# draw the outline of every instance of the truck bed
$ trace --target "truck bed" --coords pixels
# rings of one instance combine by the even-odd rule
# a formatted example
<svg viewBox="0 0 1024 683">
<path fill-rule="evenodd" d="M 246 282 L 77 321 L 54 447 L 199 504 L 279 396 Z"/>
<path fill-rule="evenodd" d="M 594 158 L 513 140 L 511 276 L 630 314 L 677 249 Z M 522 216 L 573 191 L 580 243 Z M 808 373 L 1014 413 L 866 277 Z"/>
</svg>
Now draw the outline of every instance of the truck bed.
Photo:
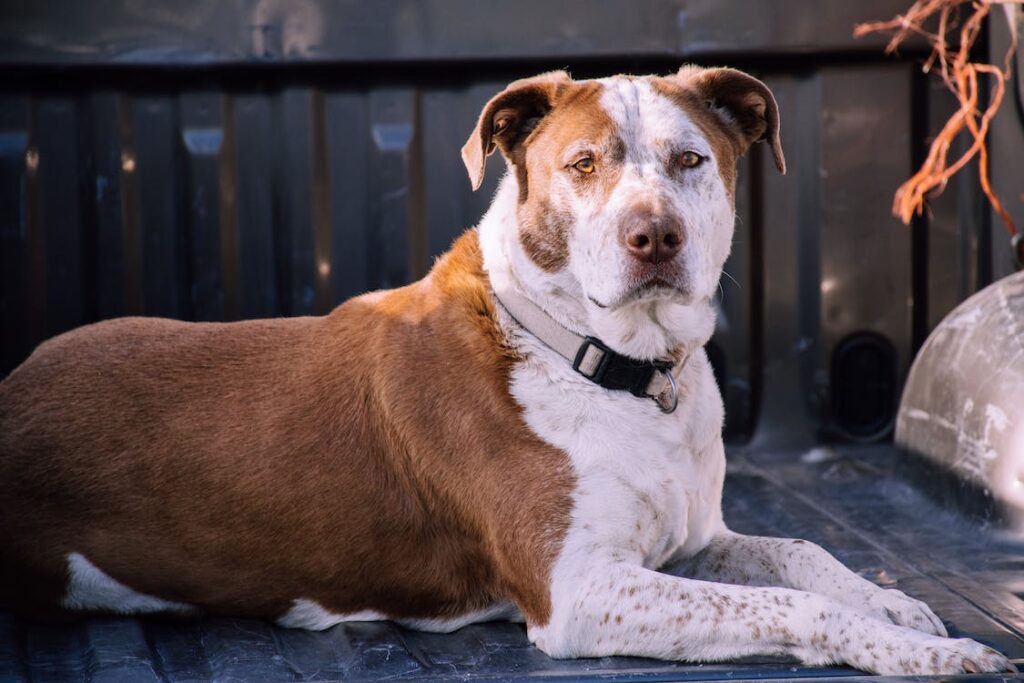
<svg viewBox="0 0 1024 683">
<path fill-rule="evenodd" d="M 263 621 L 219 618 L 176 621 L 121 618 L 88 619 L 69 626 L 36 623 L 0 612 L 0 682 L 31 681 L 349 681 L 649 681 L 858 678 L 867 676 L 846 667 L 806 667 L 785 658 L 752 658 L 730 664 L 685 664 L 624 657 L 554 661 L 528 643 L 522 624 L 477 624 L 448 635 L 413 632 L 387 622 L 343 624 L 321 633 L 282 629 Z M 732 448 L 724 502 L 726 518 L 733 530 L 751 534 L 805 538 L 826 547 L 848 566 L 880 585 L 898 588 L 928 603 L 946 624 L 951 636 L 969 636 L 1003 651 L 1020 668 L 1024 663 L 1024 545 L 934 499 L 927 471 L 912 469 L 891 446 L 850 446 L 803 453 L 768 453 Z M 989 680 L 1024 680 L 1024 674 L 970 677 Z"/>
</svg>

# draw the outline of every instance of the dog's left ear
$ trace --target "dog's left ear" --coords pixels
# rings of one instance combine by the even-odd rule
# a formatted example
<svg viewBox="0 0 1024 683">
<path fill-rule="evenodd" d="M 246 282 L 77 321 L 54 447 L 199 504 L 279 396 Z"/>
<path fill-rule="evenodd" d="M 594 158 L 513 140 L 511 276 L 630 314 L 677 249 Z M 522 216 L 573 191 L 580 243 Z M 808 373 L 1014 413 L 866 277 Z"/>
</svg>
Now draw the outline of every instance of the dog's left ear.
<svg viewBox="0 0 1024 683">
<path fill-rule="evenodd" d="M 462 149 L 462 157 L 469 174 L 473 190 L 478 189 L 482 183 L 487 157 L 499 146 L 504 155 L 515 163 L 522 163 L 518 153 L 522 150 L 526 139 L 542 117 L 550 111 L 561 88 L 573 82 L 565 71 L 553 71 L 530 78 L 522 79 L 510 84 L 485 105 L 475 129 Z"/>
<path fill-rule="evenodd" d="M 683 79 L 687 86 L 697 91 L 709 108 L 723 110 L 724 117 L 737 128 L 747 146 L 760 141 L 768 141 L 779 173 L 785 174 L 786 166 L 780 139 L 780 122 L 777 104 L 772 93 L 763 82 L 743 72 L 728 68 L 703 68 L 683 65 L 676 77 Z"/>
</svg>

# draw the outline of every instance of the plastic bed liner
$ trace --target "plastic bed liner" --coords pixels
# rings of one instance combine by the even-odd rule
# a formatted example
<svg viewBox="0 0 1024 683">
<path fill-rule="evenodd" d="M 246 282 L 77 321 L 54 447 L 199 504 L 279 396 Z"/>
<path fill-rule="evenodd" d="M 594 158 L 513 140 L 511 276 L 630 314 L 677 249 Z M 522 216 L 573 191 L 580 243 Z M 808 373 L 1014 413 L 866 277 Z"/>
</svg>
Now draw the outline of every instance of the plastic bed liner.
<svg viewBox="0 0 1024 683">
<path fill-rule="evenodd" d="M 475 625 L 447 635 L 412 632 L 387 622 L 343 624 L 321 633 L 282 629 L 263 621 L 219 618 L 177 621 L 121 618 L 88 619 L 71 625 L 41 624 L 0 613 L 0 681 L 353 681 L 398 680 L 429 681 L 636 681 L 867 678 L 862 672 L 840 667 L 806 667 L 786 658 L 750 658 L 739 663 L 692 665 L 626 657 L 554 661 L 529 644 L 522 625 L 503 623 Z M 729 526 L 742 533 L 803 538 L 822 544 L 848 566 L 881 585 L 898 588 L 927 602 L 943 620 L 952 636 L 969 636 L 1002 650 L 1020 669 L 1024 663 L 1024 545 L 933 501 L 922 491 L 895 474 L 902 461 L 891 446 L 842 448 L 811 459 L 732 448 L 724 504 Z M 981 680 L 1024 680 L 1024 674 L 969 677 Z"/>
</svg>

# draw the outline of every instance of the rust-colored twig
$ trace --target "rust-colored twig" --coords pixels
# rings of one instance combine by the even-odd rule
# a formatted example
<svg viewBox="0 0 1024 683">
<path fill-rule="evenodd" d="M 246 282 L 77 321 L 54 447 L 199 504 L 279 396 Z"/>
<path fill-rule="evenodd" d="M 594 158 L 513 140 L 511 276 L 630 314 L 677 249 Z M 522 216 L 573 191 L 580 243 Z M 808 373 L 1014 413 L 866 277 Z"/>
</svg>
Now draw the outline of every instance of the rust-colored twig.
<svg viewBox="0 0 1024 683">
<path fill-rule="evenodd" d="M 990 123 L 1002 102 L 1010 72 L 1010 61 L 1016 46 L 1016 34 L 1002 69 L 991 64 L 971 61 L 970 51 L 993 4 L 1024 4 L 1024 0 L 916 0 L 906 13 L 888 21 L 871 22 L 857 25 L 854 31 L 856 38 L 877 31 L 892 31 L 893 35 L 886 48 L 887 53 L 894 53 L 903 41 L 912 35 L 922 36 L 931 44 L 932 52 L 924 65 L 924 71 L 929 72 L 938 64 L 938 72 L 947 87 L 958 99 L 960 108 L 947 122 L 931 144 L 928 154 L 920 169 L 896 191 L 892 212 L 906 224 L 923 211 L 926 197 L 943 191 L 949 179 L 977 155 L 980 185 L 994 210 L 1003 221 L 1011 237 L 1017 233 L 1017 227 L 990 185 L 986 139 Z M 954 140 L 966 128 L 974 142 L 958 159 L 949 162 L 949 152 Z M 988 105 L 983 112 L 979 110 L 979 74 L 992 75 L 994 83 Z M 959 28 L 959 46 L 951 56 L 946 35 L 957 26 L 963 5 L 968 5 L 971 13 Z M 938 26 L 935 32 L 928 31 L 923 24 L 938 14 Z"/>
</svg>

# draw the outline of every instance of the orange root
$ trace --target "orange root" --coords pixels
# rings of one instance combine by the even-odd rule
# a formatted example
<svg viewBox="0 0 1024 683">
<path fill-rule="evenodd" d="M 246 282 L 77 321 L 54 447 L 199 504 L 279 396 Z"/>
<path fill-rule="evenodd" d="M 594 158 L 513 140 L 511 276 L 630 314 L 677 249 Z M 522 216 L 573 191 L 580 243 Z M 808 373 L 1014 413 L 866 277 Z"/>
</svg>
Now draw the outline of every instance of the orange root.
<svg viewBox="0 0 1024 683">
<path fill-rule="evenodd" d="M 923 212 L 926 197 L 943 192 L 949 179 L 977 155 L 980 184 L 993 209 L 1002 220 L 1011 236 L 1017 235 L 1017 227 L 990 185 L 986 140 L 990 123 L 1002 102 L 1010 72 L 1009 63 L 1016 46 L 1015 40 L 1007 54 L 1003 70 L 991 64 L 970 61 L 970 51 L 993 4 L 1018 3 L 1024 0 L 916 0 L 907 12 L 889 21 L 871 22 L 855 26 L 854 36 L 859 37 L 878 31 L 893 31 L 893 36 L 886 48 L 886 53 L 894 53 L 903 41 L 912 35 L 922 36 L 931 44 L 932 52 L 922 68 L 927 73 L 938 64 L 938 72 L 946 86 L 957 98 L 961 108 L 953 114 L 933 141 L 925 160 L 918 171 L 896 191 L 892 212 L 906 224 Z M 951 56 L 946 40 L 947 33 L 956 26 L 962 5 L 970 4 L 972 12 L 960 28 L 958 50 Z M 994 84 L 988 105 L 983 112 L 979 111 L 979 73 L 994 76 Z M 950 162 L 948 156 L 954 140 L 966 128 L 974 142 L 958 159 Z M 938 29 L 930 33 L 923 24 L 937 13 Z"/>
</svg>

